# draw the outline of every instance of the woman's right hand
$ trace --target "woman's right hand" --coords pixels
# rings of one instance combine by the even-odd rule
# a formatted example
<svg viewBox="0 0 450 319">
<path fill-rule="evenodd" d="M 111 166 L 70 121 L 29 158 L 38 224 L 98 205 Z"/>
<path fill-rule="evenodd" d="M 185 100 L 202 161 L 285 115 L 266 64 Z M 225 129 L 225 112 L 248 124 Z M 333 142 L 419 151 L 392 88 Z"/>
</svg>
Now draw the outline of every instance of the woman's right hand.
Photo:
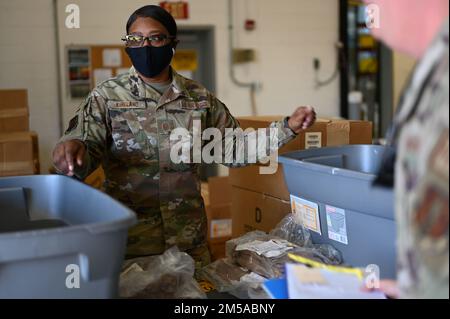
<svg viewBox="0 0 450 319">
<path fill-rule="evenodd" d="M 83 142 L 79 140 L 69 140 L 64 142 L 57 144 L 53 152 L 53 163 L 56 169 L 60 172 L 68 176 L 74 176 L 75 164 L 82 168 L 84 156 L 86 152 L 86 148 Z"/>
</svg>

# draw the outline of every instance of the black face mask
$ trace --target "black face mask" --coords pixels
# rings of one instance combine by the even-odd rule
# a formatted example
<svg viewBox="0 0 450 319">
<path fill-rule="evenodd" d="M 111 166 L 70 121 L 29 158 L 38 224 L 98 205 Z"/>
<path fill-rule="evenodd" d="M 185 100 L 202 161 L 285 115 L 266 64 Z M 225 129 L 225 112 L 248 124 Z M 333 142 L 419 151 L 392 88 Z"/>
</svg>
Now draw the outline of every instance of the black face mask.
<svg viewBox="0 0 450 319">
<path fill-rule="evenodd" d="M 160 74 L 170 63 L 173 57 L 173 46 L 171 44 L 161 47 L 157 47 L 145 46 L 137 48 L 130 48 L 128 47 L 125 49 L 131 60 L 133 65 L 137 71 L 146 77 L 152 78 Z"/>
</svg>

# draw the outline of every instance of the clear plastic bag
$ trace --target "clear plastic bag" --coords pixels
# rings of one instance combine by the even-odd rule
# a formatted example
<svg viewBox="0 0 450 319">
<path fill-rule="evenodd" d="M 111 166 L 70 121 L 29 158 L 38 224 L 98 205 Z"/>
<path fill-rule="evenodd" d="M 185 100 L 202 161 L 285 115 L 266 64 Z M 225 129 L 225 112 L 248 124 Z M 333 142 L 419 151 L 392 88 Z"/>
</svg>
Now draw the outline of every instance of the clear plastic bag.
<svg viewBox="0 0 450 319">
<path fill-rule="evenodd" d="M 240 299 L 271 299 L 262 287 L 262 285 L 267 279 L 255 273 L 251 272 L 240 278 L 239 282 L 232 285 L 227 291 L 230 294 Z"/>
<path fill-rule="evenodd" d="M 287 252 L 283 252 L 283 253 L 275 257 L 269 257 L 261 255 L 254 251 L 248 250 L 241 250 L 239 251 L 235 251 L 233 255 L 233 260 L 241 266 L 246 268 L 255 273 L 266 278 L 278 278 L 284 274 L 284 267 L 285 263 L 290 262 Z"/>
<path fill-rule="evenodd" d="M 265 241 L 270 239 L 270 236 L 266 233 L 262 231 L 254 231 L 247 233 L 240 237 L 232 239 L 226 242 L 226 256 L 229 258 L 233 258 L 233 254 L 236 247 L 236 246 L 256 240 L 260 240 Z"/>
<path fill-rule="evenodd" d="M 309 230 L 297 222 L 293 214 L 288 214 L 269 234 L 272 236 L 276 236 L 299 246 L 294 253 L 298 254 L 304 257 L 309 258 L 322 263 L 332 265 L 340 265 L 343 261 L 341 253 L 337 249 L 330 245 L 326 244 L 314 244 L 311 237 Z"/>
<path fill-rule="evenodd" d="M 208 265 L 203 268 L 200 273 L 200 277 L 208 281 L 213 284 L 217 291 L 222 292 L 226 292 L 230 290 L 232 286 L 237 284 L 243 276 L 247 275 L 249 272 L 248 270 L 239 266 L 235 264 L 231 261 L 226 259 L 219 259 Z"/>
<path fill-rule="evenodd" d="M 267 278 L 278 278 L 285 274 L 285 264 L 293 261 L 289 258 L 288 253 L 293 253 L 325 264 L 338 265 L 342 263 L 342 258 L 340 252 L 330 245 L 313 244 L 309 231 L 301 225 L 296 222 L 293 215 L 289 214 L 268 234 L 261 231 L 256 231 L 250 232 L 241 237 L 228 241 L 226 245 L 227 256 L 235 263 L 255 273 Z"/>
<path fill-rule="evenodd" d="M 275 236 L 284 239 L 301 247 L 309 247 L 312 245 L 312 241 L 311 236 L 308 230 L 302 225 L 297 223 L 293 214 L 289 214 L 285 216 L 269 234 L 271 236 Z"/>
<path fill-rule="evenodd" d="M 150 256 L 126 261 L 120 276 L 119 291 L 120 297 L 125 298 L 160 299 L 173 299 L 177 298 L 192 299 L 205 299 L 206 295 L 194 279 L 195 266 L 195 262 L 188 254 L 179 251 L 177 247 L 173 247 L 160 256 Z"/>
<path fill-rule="evenodd" d="M 241 237 L 230 240 L 226 244 L 226 248 L 227 256 L 235 263 L 257 274 L 266 278 L 273 278 L 281 276 L 284 272 L 284 263 L 290 261 L 286 253 L 298 246 L 278 237 L 266 233 L 261 231 L 254 231 L 246 234 Z"/>
<path fill-rule="evenodd" d="M 227 259 L 220 259 L 203 268 L 200 274 L 201 278 L 206 280 L 213 284 L 217 291 L 224 293 L 228 293 L 240 299 L 266 299 L 268 297 L 261 285 L 266 279 L 255 273 L 252 273 L 248 270 L 238 265 Z"/>
</svg>

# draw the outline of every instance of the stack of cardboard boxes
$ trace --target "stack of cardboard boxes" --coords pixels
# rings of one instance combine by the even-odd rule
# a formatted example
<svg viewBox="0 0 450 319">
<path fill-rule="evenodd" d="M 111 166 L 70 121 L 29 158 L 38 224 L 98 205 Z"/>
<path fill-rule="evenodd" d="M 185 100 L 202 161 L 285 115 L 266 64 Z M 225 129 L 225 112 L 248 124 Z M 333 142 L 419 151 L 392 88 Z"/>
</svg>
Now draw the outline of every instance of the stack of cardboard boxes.
<svg viewBox="0 0 450 319">
<path fill-rule="evenodd" d="M 38 137 L 36 133 L 29 131 L 29 122 L 28 99 L 26 90 L 19 89 L 17 90 L 0 90 L 0 176 L 11 176 L 39 174 L 40 168 L 39 162 Z"/>
<path fill-rule="evenodd" d="M 252 230 L 260 230 L 268 232 L 273 229 L 282 218 L 291 211 L 290 204 L 290 195 L 285 183 L 282 165 L 278 164 L 278 169 L 275 174 L 267 175 L 260 174 L 260 163 L 242 168 L 230 169 L 229 177 L 232 188 L 232 204 L 231 208 L 232 222 L 232 237 L 238 237 Z M 372 126 L 371 122 L 358 121 L 318 119 L 315 124 L 292 141 L 281 148 L 278 154 L 317 147 L 334 146 L 352 144 L 372 144 Z M 256 129 L 267 127 L 271 122 L 282 119 L 282 116 L 266 116 L 262 117 L 242 117 L 238 119 L 243 129 L 252 128 Z"/>
</svg>

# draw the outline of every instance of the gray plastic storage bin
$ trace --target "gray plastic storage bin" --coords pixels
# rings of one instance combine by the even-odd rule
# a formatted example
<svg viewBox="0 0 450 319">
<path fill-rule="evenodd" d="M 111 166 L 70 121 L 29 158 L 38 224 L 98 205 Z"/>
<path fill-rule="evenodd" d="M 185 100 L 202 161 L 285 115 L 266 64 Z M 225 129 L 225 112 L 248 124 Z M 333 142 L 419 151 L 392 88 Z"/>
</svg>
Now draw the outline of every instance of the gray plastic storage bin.
<svg viewBox="0 0 450 319">
<path fill-rule="evenodd" d="M 135 214 L 123 205 L 101 192 L 71 178 L 57 175 L 29 176 L 0 178 L 0 298 L 113 298 L 118 296 L 118 279 L 125 253 L 128 228 L 136 222 Z M 76 278 L 79 272 L 79 289 Z"/>
<path fill-rule="evenodd" d="M 321 234 L 311 231 L 313 242 L 330 244 L 337 248 L 342 254 L 346 264 L 358 267 L 364 267 L 370 264 L 379 265 L 381 278 L 395 278 L 396 272 L 396 227 L 394 219 L 393 190 L 373 186 L 373 181 L 379 168 L 384 151 L 392 153 L 392 149 L 381 146 L 369 145 L 353 145 L 355 146 L 332 147 L 293 152 L 282 155 L 279 160 L 282 164 L 290 194 L 318 205 Z"/>
</svg>

